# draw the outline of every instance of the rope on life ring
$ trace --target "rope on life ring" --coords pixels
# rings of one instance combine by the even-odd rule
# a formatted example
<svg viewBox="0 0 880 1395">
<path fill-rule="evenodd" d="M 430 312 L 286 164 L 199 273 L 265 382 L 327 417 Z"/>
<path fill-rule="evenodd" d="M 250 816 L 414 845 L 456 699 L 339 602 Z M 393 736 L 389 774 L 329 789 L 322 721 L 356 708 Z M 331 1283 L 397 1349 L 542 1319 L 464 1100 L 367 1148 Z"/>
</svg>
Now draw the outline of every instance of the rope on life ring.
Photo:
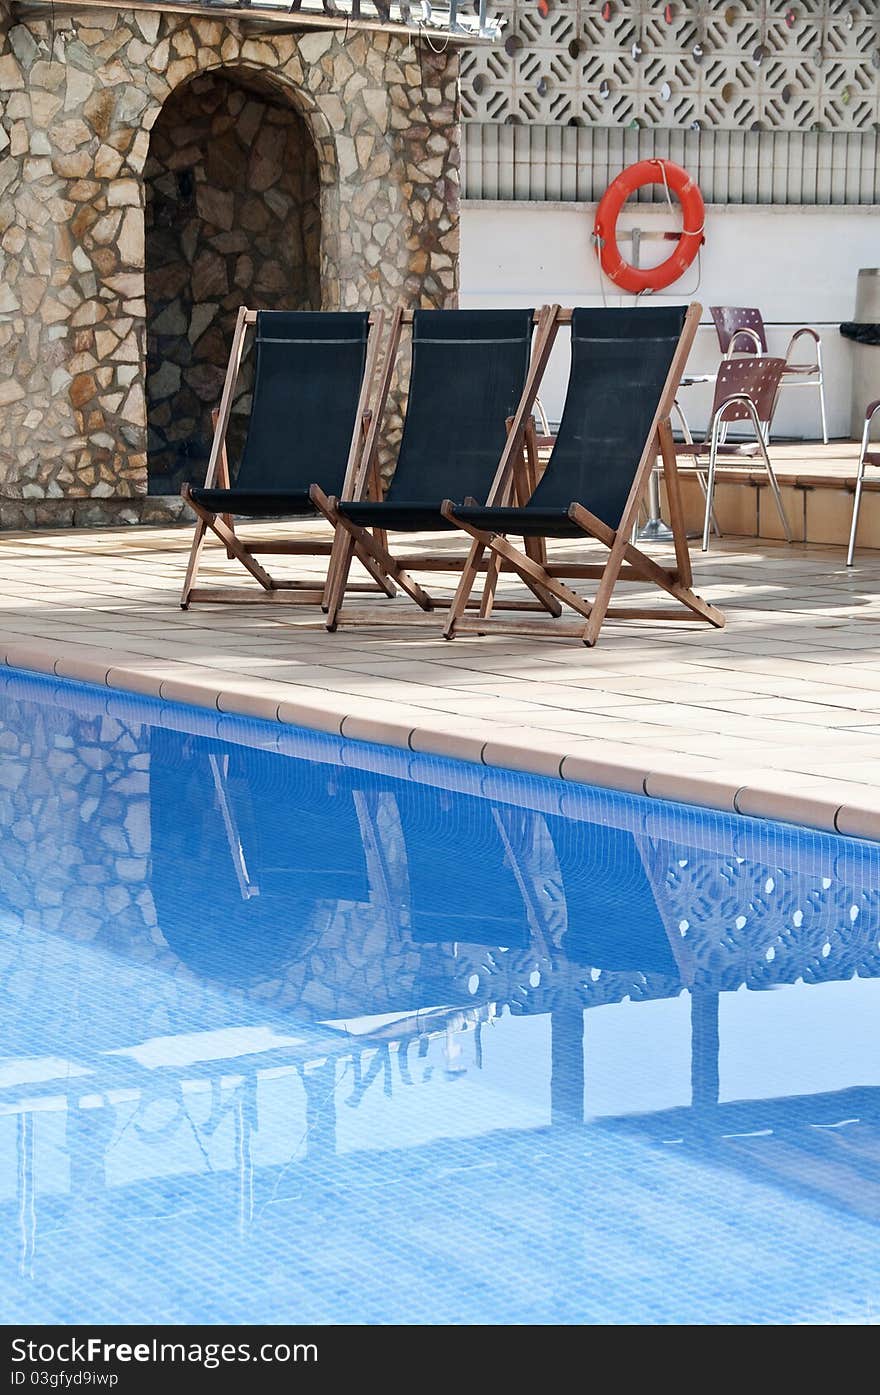
<svg viewBox="0 0 880 1395">
<path fill-rule="evenodd" d="M 634 294 L 661 290 L 679 280 L 695 260 L 704 241 L 705 207 L 699 188 L 685 169 L 671 161 L 655 158 L 637 162 L 626 169 L 612 181 L 598 205 L 592 239 L 595 244 L 601 270 L 617 287 Z M 676 240 L 676 248 L 667 259 L 656 267 L 644 269 L 633 266 L 622 257 L 617 242 L 617 220 L 628 197 L 643 186 L 663 183 L 671 207 L 670 190 L 676 194 L 681 204 L 684 224 L 681 234 L 667 233 L 665 237 Z"/>
</svg>

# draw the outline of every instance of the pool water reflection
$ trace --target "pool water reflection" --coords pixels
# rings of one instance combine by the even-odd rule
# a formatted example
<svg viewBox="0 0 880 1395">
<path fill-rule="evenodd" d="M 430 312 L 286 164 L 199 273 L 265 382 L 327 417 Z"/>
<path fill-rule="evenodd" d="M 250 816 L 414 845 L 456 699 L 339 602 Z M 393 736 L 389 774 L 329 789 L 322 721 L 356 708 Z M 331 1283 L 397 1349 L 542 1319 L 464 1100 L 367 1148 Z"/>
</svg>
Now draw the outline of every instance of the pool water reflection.
<svg viewBox="0 0 880 1395">
<path fill-rule="evenodd" d="M 0 680 L 0 1209 L 0 1302 L 7 1321 L 680 1322 L 872 1321 L 880 1309 L 880 1054 L 880 850 L 874 845 L 379 748 L 11 672 Z"/>
</svg>

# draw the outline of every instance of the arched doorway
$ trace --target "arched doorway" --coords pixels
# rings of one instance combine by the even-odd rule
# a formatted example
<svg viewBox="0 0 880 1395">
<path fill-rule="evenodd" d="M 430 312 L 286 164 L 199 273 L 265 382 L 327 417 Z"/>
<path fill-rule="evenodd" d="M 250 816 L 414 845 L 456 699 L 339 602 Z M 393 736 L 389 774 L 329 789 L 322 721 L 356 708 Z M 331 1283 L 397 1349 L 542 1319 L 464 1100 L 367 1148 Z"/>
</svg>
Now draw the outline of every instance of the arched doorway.
<svg viewBox="0 0 880 1395">
<path fill-rule="evenodd" d="M 199 76 L 172 92 L 153 126 L 145 175 L 148 459 L 149 491 L 156 494 L 176 493 L 182 481 L 203 475 L 212 435 L 211 411 L 218 404 L 235 317 L 241 303 L 253 308 L 319 309 L 321 304 L 319 175 L 316 149 L 304 118 L 278 91 L 249 71 L 223 69 Z M 250 403 L 246 365 L 235 405 L 229 445 L 234 453 Z"/>
</svg>

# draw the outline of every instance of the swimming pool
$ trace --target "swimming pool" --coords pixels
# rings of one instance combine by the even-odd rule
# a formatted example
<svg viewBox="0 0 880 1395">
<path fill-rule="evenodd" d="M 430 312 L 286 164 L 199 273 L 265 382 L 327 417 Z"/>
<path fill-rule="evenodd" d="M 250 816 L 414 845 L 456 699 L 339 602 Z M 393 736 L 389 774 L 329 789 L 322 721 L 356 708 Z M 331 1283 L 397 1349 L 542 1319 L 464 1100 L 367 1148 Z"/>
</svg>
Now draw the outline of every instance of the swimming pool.
<svg viewBox="0 0 880 1395">
<path fill-rule="evenodd" d="M 880 1311 L 880 1052 L 880 849 L 876 845 L 322 736 L 12 671 L 0 678 L 0 1311 L 11 1322 L 872 1322 Z"/>
</svg>

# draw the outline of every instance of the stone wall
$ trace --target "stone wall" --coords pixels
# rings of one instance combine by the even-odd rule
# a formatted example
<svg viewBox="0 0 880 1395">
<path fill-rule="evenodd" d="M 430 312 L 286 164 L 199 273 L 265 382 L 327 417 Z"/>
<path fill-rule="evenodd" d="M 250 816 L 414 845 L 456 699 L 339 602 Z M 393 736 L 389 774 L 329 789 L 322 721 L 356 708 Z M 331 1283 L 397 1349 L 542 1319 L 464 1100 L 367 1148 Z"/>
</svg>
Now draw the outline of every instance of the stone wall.
<svg viewBox="0 0 880 1395">
<path fill-rule="evenodd" d="M 320 184 L 320 288 L 322 308 L 456 304 L 458 275 L 459 167 L 456 49 L 436 54 L 384 33 L 315 32 L 246 39 L 232 23 L 130 9 L 2 24 L 0 48 L 0 527 L 155 521 L 179 513 L 178 501 L 147 496 L 147 443 L 144 177 L 152 129 L 170 96 L 200 73 L 229 70 L 257 81 L 304 118 L 315 146 Z"/>
<path fill-rule="evenodd" d="M 211 410 L 218 404 L 238 308 L 243 302 L 256 309 L 320 309 L 320 217 L 317 155 L 308 128 L 294 107 L 263 92 L 252 82 L 236 81 L 231 71 L 203 75 L 175 91 L 165 104 L 152 131 L 145 173 L 148 464 L 149 490 L 154 493 L 177 492 L 182 481 L 203 478 L 212 436 Z M 251 359 L 244 363 L 237 394 L 238 424 L 249 406 Z M 238 453 L 234 430 L 229 442 L 233 459 Z"/>
</svg>

